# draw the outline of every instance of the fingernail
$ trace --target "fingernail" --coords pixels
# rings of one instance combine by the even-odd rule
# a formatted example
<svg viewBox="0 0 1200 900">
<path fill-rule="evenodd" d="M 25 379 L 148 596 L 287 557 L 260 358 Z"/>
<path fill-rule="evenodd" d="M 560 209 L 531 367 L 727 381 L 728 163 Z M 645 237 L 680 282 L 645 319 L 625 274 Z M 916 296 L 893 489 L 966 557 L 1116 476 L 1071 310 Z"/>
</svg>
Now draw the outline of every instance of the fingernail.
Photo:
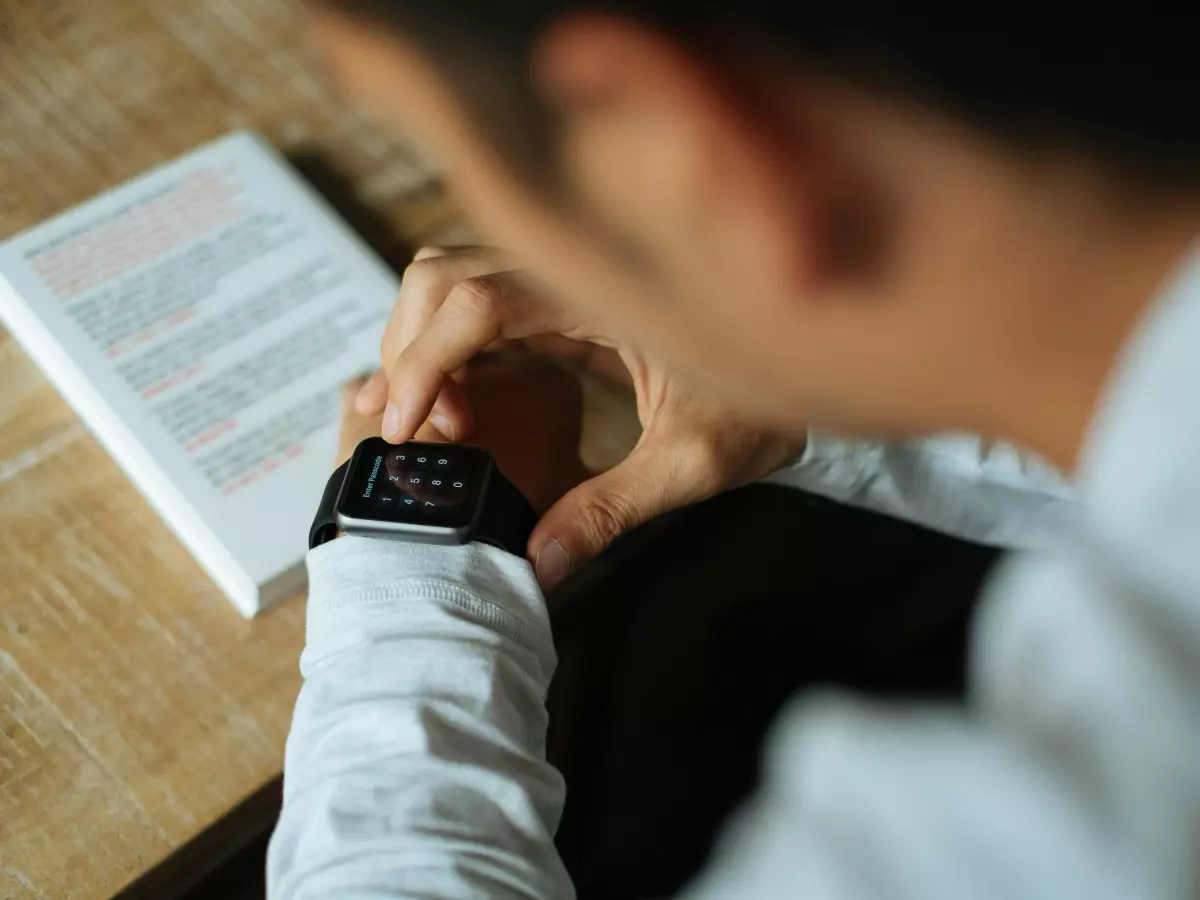
<svg viewBox="0 0 1200 900">
<path fill-rule="evenodd" d="M 386 406 L 383 417 L 381 427 L 382 436 L 389 439 L 395 435 L 400 426 L 400 412 L 393 402 L 389 401 Z"/>
<path fill-rule="evenodd" d="M 555 538 L 541 545 L 535 556 L 535 572 L 539 582 L 545 591 L 558 585 L 569 574 L 571 566 L 570 558 L 562 546 Z"/>
<path fill-rule="evenodd" d="M 449 419 L 439 414 L 434 414 L 429 417 L 430 422 L 449 442 L 454 442 L 456 438 L 455 428 Z"/>
</svg>

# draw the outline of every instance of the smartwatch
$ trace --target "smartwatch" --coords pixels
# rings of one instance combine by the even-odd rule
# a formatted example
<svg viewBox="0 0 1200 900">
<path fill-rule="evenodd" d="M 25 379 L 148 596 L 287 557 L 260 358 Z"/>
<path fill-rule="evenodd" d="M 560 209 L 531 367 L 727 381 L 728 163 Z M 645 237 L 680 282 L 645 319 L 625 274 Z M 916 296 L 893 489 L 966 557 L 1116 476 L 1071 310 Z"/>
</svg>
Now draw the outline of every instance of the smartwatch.
<svg viewBox="0 0 1200 900">
<path fill-rule="evenodd" d="M 527 499 L 501 474 L 491 454 L 477 447 L 417 442 L 395 445 L 375 436 L 359 443 L 350 460 L 338 468 L 329 479 L 309 535 L 310 549 L 334 538 L 338 532 L 401 541 L 440 544 L 486 543 L 522 557 L 538 517 Z"/>
</svg>

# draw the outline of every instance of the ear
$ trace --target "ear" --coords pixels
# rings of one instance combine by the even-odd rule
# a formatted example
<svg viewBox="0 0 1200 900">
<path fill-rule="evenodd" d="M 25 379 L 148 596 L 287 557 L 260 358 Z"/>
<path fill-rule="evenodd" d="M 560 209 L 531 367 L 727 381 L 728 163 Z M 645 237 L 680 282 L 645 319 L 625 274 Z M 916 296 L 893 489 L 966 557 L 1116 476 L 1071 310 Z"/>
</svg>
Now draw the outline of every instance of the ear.
<svg viewBox="0 0 1200 900">
<path fill-rule="evenodd" d="M 794 66 L 767 67 L 711 46 L 689 47 L 634 21 L 588 15 L 561 21 L 544 34 L 534 58 L 534 79 L 555 112 L 564 172 L 587 210 L 654 266 L 676 291 L 701 278 L 762 296 L 810 297 L 819 293 L 838 255 L 830 210 L 842 180 L 820 129 L 820 116 L 807 114 L 802 78 Z"/>
</svg>

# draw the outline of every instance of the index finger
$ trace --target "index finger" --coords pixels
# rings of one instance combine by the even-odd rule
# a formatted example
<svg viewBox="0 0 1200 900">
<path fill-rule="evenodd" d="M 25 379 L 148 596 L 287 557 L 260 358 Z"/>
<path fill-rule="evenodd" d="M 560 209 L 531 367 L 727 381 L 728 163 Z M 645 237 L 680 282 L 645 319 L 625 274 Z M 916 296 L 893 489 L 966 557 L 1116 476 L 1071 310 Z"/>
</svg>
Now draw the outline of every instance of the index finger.
<svg viewBox="0 0 1200 900">
<path fill-rule="evenodd" d="M 516 272 L 503 272 L 468 279 L 455 286 L 443 305 L 435 311 L 425 327 L 397 357 L 389 372 L 389 403 L 384 417 L 383 436 L 394 443 L 408 440 L 429 414 L 445 378 L 466 364 L 486 347 L 499 339 L 514 339 L 563 329 L 563 317 L 556 304 L 527 289 Z"/>
<path fill-rule="evenodd" d="M 445 300 L 456 284 L 466 279 L 510 268 L 504 251 L 488 247 L 473 246 L 457 248 L 427 247 L 420 248 L 404 271 L 400 289 L 382 340 L 381 352 L 384 368 L 389 368 L 392 362 L 422 328 L 430 316 Z"/>
<path fill-rule="evenodd" d="M 395 360 L 433 313 L 445 300 L 455 284 L 465 279 L 504 268 L 504 252 L 484 247 L 447 248 L 437 247 L 422 247 L 416 254 L 413 261 L 405 270 L 397 298 L 390 313 L 381 342 L 382 371 L 387 372 Z M 356 402 L 359 412 L 366 414 L 382 412 L 387 398 L 385 378 L 379 377 L 370 381 Z"/>
</svg>

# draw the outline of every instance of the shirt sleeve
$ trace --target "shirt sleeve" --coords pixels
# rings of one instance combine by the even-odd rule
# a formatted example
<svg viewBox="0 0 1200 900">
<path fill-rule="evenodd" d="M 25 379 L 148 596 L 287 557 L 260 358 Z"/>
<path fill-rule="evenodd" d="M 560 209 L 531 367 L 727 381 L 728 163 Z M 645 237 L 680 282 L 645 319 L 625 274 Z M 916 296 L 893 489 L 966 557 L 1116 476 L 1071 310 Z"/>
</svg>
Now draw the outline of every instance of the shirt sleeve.
<svg viewBox="0 0 1200 900">
<path fill-rule="evenodd" d="M 1035 549 L 1045 546 L 1054 535 L 1071 526 L 1078 514 L 1075 489 L 1041 459 L 1003 443 L 989 443 L 970 435 L 945 435 L 902 441 L 853 440 L 813 431 L 799 460 L 766 478 L 767 482 L 803 489 L 841 502 L 882 513 L 967 540 L 1008 549 Z"/>
<path fill-rule="evenodd" d="M 575 894 L 552 841 L 565 799 L 561 776 L 545 761 L 545 695 L 556 663 L 543 599 L 527 561 L 483 545 L 435 546 L 347 537 L 311 550 L 307 644 L 300 661 L 304 678 L 286 748 L 283 810 L 268 852 L 268 896 L 287 899 L 420 897 L 569 898 Z"/>
</svg>

